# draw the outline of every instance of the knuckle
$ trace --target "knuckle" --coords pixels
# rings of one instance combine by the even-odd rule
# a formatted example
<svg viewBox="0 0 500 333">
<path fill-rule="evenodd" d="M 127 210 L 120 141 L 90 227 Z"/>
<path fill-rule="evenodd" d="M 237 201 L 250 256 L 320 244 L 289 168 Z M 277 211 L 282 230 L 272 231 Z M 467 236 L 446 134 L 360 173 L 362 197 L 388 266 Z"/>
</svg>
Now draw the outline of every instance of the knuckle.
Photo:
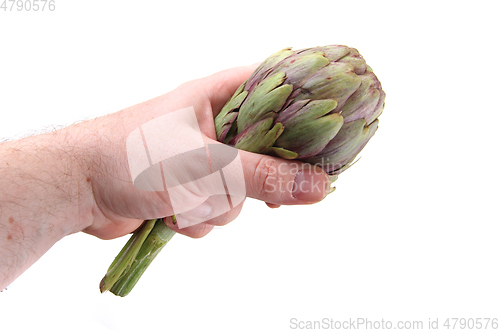
<svg viewBox="0 0 500 333">
<path fill-rule="evenodd" d="M 200 223 L 198 227 L 191 231 L 188 235 L 191 238 L 198 239 L 203 237 L 207 235 L 213 228 L 213 227 L 206 223 Z"/>
<path fill-rule="evenodd" d="M 228 224 L 232 221 L 233 221 L 235 217 L 231 216 L 231 214 L 229 213 L 225 213 L 212 221 L 211 224 L 218 226 L 223 226 Z"/>
<path fill-rule="evenodd" d="M 223 226 L 228 224 L 236 219 L 239 214 L 240 214 L 242 205 L 240 205 L 223 214 L 215 218 L 211 219 L 208 223 L 216 226 Z"/>
<path fill-rule="evenodd" d="M 254 178 L 253 185 L 256 192 L 260 194 L 261 199 L 265 200 L 272 197 L 277 190 L 279 186 L 278 167 L 278 162 L 265 156 L 260 158 L 258 163 L 254 174 Z"/>
</svg>

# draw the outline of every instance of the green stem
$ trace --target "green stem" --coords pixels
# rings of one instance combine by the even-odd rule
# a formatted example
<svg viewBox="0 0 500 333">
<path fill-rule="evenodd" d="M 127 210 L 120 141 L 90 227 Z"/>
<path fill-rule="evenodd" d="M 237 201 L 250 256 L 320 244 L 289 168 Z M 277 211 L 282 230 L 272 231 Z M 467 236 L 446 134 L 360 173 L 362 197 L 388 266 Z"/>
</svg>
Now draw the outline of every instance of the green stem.
<svg viewBox="0 0 500 333">
<path fill-rule="evenodd" d="M 146 221 L 145 226 L 149 221 L 154 221 L 154 225 L 147 234 L 147 236 L 142 242 L 139 249 L 130 260 L 126 259 L 129 264 L 126 270 L 122 271 L 117 280 L 114 280 L 112 286 L 110 283 L 108 289 L 114 294 L 121 297 L 128 295 L 147 268 L 158 254 L 173 236 L 176 233 L 167 226 L 162 219 Z M 131 241 L 130 239 L 115 260 L 116 261 L 123 256 L 127 256 L 127 246 Z M 137 233 L 142 233 L 139 229 L 131 238 L 131 239 L 135 237 Z M 114 261 L 110 268 L 111 269 L 113 267 Z M 172 217 L 173 221 L 176 217 Z M 107 278 L 105 277 L 103 281 Z"/>
<path fill-rule="evenodd" d="M 129 269 L 147 237 L 155 225 L 157 219 L 145 221 L 139 229 L 135 231 L 129 240 L 109 267 L 107 272 L 100 284 L 100 289 L 101 293 L 111 289 L 111 288 L 119 279 Z"/>
</svg>

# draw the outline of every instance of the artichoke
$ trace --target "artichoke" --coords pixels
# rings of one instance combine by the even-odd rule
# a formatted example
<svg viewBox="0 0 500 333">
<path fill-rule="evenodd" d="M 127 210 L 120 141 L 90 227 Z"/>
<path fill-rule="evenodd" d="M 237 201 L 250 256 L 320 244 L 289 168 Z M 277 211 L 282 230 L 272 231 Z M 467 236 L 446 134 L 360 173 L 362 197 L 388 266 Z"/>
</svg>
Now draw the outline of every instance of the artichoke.
<svg viewBox="0 0 500 333">
<path fill-rule="evenodd" d="M 333 180 L 351 164 L 378 128 L 378 118 L 384 107 L 385 94 L 378 79 L 356 49 L 338 45 L 332 45 L 293 51 L 288 48 L 273 54 L 258 67 L 246 82 L 240 86 L 215 119 L 215 127 L 218 141 L 250 152 L 273 155 L 287 159 L 295 159 L 320 166 Z M 146 221 L 133 235 L 110 266 L 100 285 L 101 292 L 108 290 L 119 296 L 127 296 L 148 266 L 175 233 L 160 219 Z"/>
<path fill-rule="evenodd" d="M 296 159 L 322 167 L 328 174 L 336 176 L 348 167 L 373 135 L 378 127 L 378 117 L 384 108 L 385 94 L 378 79 L 356 49 L 338 45 L 333 45 L 292 51 L 289 47 L 272 55 L 259 66 L 247 81 L 240 86 L 215 119 L 215 126 L 218 140 L 240 149 L 256 153 L 275 155 L 287 159 Z"/>
</svg>

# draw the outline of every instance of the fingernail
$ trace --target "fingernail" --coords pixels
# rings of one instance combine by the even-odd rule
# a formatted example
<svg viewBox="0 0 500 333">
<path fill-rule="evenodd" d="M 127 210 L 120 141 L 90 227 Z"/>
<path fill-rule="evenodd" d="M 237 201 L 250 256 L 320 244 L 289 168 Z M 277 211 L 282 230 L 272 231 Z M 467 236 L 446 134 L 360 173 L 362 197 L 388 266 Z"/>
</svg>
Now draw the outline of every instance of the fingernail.
<svg viewBox="0 0 500 333">
<path fill-rule="evenodd" d="M 209 216 L 212 210 L 212 209 L 211 205 L 206 202 L 204 202 L 188 212 L 185 213 L 191 217 L 200 218 L 205 218 Z"/>
<path fill-rule="evenodd" d="M 326 174 L 326 173 L 321 170 L 315 169 L 305 169 L 300 171 L 296 174 L 292 191 L 292 196 L 298 200 L 311 203 L 320 201 L 327 195 L 330 190 L 330 180 Z"/>
<path fill-rule="evenodd" d="M 177 225 L 179 229 L 183 229 L 183 228 L 201 223 L 209 219 L 209 215 L 212 213 L 212 208 L 210 204 L 205 202 L 187 212 L 181 213 L 176 216 L 177 221 Z"/>
</svg>

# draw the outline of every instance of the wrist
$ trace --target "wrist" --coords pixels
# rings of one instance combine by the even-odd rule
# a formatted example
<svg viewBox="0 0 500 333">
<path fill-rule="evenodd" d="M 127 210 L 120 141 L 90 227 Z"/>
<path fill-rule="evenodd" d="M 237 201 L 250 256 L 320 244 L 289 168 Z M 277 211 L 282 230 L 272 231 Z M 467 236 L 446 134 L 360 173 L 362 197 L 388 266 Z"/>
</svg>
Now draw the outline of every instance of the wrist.
<svg viewBox="0 0 500 333">
<path fill-rule="evenodd" d="M 0 287 L 5 287 L 30 266 L 53 245 L 65 236 L 79 231 L 87 224 L 91 223 L 92 204 L 90 186 L 86 184 L 86 165 L 81 159 L 86 153 L 80 150 L 80 145 L 73 145 L 70 133 L 61 130 L 0 144 L 0 257 L 3 261 L 0 267 Z"/>
<path fill-rule="evenodd" d="M 68 228 L 63 236 L 82 231 L 92 225 L 99 210 L 96 204 L 92 187 L 92 182 L 95 178 L 95 174 L 99 167 L 98 161 L 102 161 L 101 147 L 101 138 L 90 122 L 86 121 L 61 129 L 56 140 L 63 153 L 67 157 L 62 159 L 58 171 L 63 174 L 67 175 L 71 175 L 68 187 L 70 187 L 69 194 L 70 202 L 68 202 L 68 208 L 73 218 L 68 220 Z"/>
<path fill-rule="evenodd" d="M 93 149 L 89 144 L 78 138 L 77 131 L 72 131 L 70 127 L 60 130 L 34 136 L 2 144 L 0 151 L 1 157 L 5 162 L 2 170 L 7 179 L 7 186 L 2 186 L 2 196 L 10 198 L 9 203 L 30 210 L 19 210 L 19 214 L 25 219 L 49 224 L 55 238 L 60 238 L 79 231 L 91 221 L 90 211 L 92 206 L 92 192 L 87 180 L 90 176 L 89 166 Z"/>
</svg>

